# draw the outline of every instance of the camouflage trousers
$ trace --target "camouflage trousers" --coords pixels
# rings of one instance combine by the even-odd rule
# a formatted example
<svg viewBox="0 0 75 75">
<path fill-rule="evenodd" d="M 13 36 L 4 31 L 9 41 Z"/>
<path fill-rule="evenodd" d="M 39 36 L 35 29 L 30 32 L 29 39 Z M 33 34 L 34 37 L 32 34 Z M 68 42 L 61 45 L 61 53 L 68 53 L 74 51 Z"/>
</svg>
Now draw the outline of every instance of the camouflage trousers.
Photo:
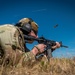
<svg viewBox="0 0 75 75">
<path fill-rule="evenodd" d="M 18 64 L 23 54 L 24 53 L 20 50 L 19 49 L 13 50 L 11 46 L 9 45 L 8 44 L 5 48 L 5 49 L 0 48 L 0 64 L 4 64 L 2 63 L 7 64 L 15 65 Z"/>
</svg>

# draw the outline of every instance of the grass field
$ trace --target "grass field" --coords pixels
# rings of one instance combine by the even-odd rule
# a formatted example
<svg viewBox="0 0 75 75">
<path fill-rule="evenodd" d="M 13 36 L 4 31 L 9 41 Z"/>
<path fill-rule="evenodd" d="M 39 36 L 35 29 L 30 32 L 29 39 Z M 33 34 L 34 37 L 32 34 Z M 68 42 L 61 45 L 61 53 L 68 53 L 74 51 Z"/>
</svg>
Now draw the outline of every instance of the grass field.
<svg viewBox="0 0 75 75">
<path fill-rule="evenodd" d="M 0 75 L 75 75 L 75 57 L 74 59 L 66 58 L 52 58 L 51 57 L 50 62 L 45 61 L 45 59 L 42 59 L 40 62 L 36 63 L 32 64 L 34 65 L 27 65 L 19 66 L 21 65 L 17 66 L 13 66 L 15 67 L 9 66 L 9 65 L 5 67 L 1 66 L 0 67 Z"/>
</svg>

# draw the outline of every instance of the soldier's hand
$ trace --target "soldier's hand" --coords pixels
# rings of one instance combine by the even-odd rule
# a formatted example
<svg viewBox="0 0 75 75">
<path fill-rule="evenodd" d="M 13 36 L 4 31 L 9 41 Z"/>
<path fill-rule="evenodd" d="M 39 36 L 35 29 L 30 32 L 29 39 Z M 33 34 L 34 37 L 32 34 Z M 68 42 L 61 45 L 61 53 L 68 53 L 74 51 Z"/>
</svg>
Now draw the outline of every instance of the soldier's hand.
<svg viewBox="0 0 75 75">
<path fill-rule="evenodd" d="M 57 41 L 55 46 L 52 46 L 52 49 L 55 49 L 60 47 L 60 43 L 58 42 Z"/>
<path fill-rule="evenodd" d="M 33 54 L 35 54 L 36 56 L 36 54 L 44 52 L 44 50 L 46 47 L 46 45 L 42 44 L 38 44 L 37 46 L 36 44 L 32 50 Z"/>
</svg>

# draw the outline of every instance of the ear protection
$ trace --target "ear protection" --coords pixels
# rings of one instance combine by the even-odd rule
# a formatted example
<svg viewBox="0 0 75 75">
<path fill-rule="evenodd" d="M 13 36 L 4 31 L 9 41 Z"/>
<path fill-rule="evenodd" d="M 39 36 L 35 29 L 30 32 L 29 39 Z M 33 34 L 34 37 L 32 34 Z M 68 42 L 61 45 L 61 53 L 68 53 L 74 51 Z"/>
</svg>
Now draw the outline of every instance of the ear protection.
<svg viewBox="0 0 75 75">
<path fill-rule="evenodd" d="M 29 20 L 29 22 L 23 25 L 22 28 L 24 30 L 28 32 L 28 33 L 31 32 L 32 28 L 31 23 L 32 22 L 34 21 L 30 18 L 28 18 Z"/>
<path fill-rule="evenodd" d="M 29 22 L 23 25 L 22 28 L 24 30 L 28 32 L 28 33 L 31 32 L 32 28 L 31 23 L 32 22 L 34 21 L 30 18 L 28 18 L 29 20 Z"/>
<path fill-rule="evenodd" d="M 18 26 L 23 32 L 23 33 L 27 32 L 25 33 L 30 33 L 32 29 L 31 22 L 32 22 L 34 21 L 30 18 L 28 18 L 29 20 L 29 22 L 24 24 L 25 25 L 21 26 L 22 23 L 20 22 L 15 25 L 16 26 Z"/>
<path fill-rule="evenodd" d="M 29 23 L 25 23 L 27 24 L 24 24 L 21 28 L 29 33 L 30 31 L 31 33 L 32 27 Z"/>
</svg>

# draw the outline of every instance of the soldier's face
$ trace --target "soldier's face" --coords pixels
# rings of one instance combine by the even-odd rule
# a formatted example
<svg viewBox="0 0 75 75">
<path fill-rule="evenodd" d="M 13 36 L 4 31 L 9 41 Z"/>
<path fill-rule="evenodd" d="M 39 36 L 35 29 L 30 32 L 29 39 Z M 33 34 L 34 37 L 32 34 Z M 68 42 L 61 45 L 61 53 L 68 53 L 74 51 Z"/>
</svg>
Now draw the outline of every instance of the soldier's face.
<svg viewBox="0 0 75 75">
<path fill-rule="evenodd" d="M 36 38 L 38 38 L 38 37 L 34 32 L 32 29 L 31 32 L 27 35 L 30 35 Z"/>
</svg>

